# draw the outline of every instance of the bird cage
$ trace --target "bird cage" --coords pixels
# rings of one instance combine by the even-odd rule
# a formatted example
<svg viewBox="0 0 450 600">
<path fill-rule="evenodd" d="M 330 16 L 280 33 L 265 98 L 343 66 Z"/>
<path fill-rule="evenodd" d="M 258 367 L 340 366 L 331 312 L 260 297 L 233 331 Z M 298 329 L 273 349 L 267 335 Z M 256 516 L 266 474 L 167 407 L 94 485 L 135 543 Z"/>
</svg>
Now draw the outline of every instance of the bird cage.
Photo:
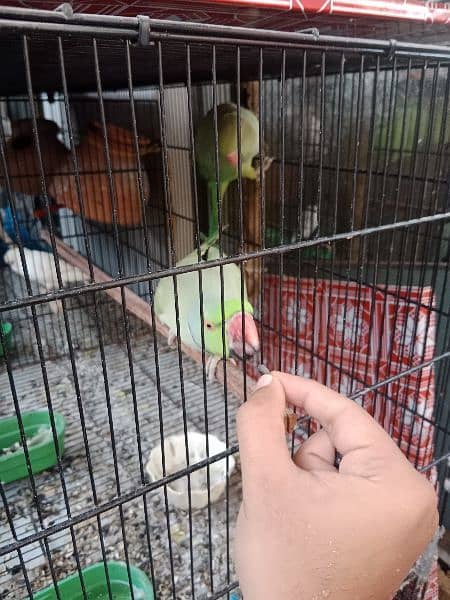
<svg viewBox="0 0 450 600">
<path fill-rule="evenodd" d="M 108 598 L 226 598 L 239 589 L 231 556 L 234 523 L 240 503 L 241 479 L 235 423 L 236 410 L 252 391 L 259 364 L 318 380 L 361 404 L 386 429 L 414 466 L 437 486 L 441 523 L 449 528 L 450 401 L 449 374 L 450 149 L 448 7 L 438 3 L 386 1 L 382 16 L 367 2 L 302 2 L 198 2 L 153 3 L 138 17 L 126 3 L 109 2 L 104 14 L 89 14 L 96 3 L 81 3 L 79 15 L 67 5 L 50 10 L 0 7 L 0 47 L 2 55 L 0 146 L 0 491 L 0 597 L 87 598 L 97 584 Z M 395 599 L 437 599 L 437 564 L 433 547 L 404 582 Z M 317 427 L 316 423 L 300 415 L 288 443 L 295 450 Z M 214 339 L 208 329 L 214 318 L 222 334 Z"/>
</svg>

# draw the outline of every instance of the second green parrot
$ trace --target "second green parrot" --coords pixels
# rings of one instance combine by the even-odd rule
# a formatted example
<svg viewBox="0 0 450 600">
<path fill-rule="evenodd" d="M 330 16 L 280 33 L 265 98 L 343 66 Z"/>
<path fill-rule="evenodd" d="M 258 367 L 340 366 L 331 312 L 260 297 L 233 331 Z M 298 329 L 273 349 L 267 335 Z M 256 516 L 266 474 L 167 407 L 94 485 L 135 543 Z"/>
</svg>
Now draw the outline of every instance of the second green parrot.
<svg viewBox="0 0 450 600">
<path fill-rule="evenodd" d="M 209 380 L 213 379 L 217 362 L 223 357 L 227 360 L 232 353 L 239 357 L 250 356 L 259 351 L 259 336 L 253 317 L 253 309 L 248 300 L 244 282 L 243 312 L 241 300 L 241 274 L 238 266 L 231 263 L 223 265 L 223 315 L 221 304 L 221 274 L 218 266 L 202 270 L 203 324 L 201 318 L 198 272 L 192 271 L 177 275 L 177 291 L 179 332 L 181 340 L 186 345 L 199 350 L 202 348 L 202 326 L 206 353 L 211 354 L 207 367 Z M 174 283 L 172 277 L 166 277 L 160 280 L 155 295 L 155 312 L 161 322 L 169 328 L 169 346 L 178 333 L 175 305 Z M 219 249 L 212 245 L 210 239 L 201 244 L 202 262 L 218 259 L 220 255 Z M 198 257 L 196 249 L 177 263 L 178 267 L 198 264 Z"/>
<path fill-rule="evenodd" d="M 222 204 L 228 185 L 239 177 L 238 132 L 238 112 L 236 104 L 225 103 L 217 106 L 217 134 L 218 156 L 219 199 Z M 196 134 L 196 162 L 200 174 L 206 181 L 208 185 L 208 198 L 210 206 L 209 229 L 209 236 L 214 235 L 218 230 L 217 176 L 216 163 L 216 140 L 214 122 L 214 109 L 212 109 L 200 120 Z M 252 163 L 254 158 L 259 154 L 259 121 L 255 114 L 244 107 L 240 107 L 240 145 L 241 171 L 242 177 L 255 180 L 259 173 L 259 167 L 254 167 Z M 270 166 L 272 159 L 266 156 L 263 167 L 265 171 Z"/>
</svg>

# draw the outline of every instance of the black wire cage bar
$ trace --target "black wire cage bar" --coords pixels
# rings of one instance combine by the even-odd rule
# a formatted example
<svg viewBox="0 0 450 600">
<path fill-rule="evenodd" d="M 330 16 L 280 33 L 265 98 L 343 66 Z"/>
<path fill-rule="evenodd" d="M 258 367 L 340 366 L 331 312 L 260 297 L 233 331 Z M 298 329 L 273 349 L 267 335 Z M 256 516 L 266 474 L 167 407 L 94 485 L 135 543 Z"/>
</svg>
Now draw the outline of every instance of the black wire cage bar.
<svg viewBox="0 0 450 600">
<path fill-rule="evenodd" d="M 449 527 L 450 451 L 450 297 L 447 291 L 450 255 L 450 49 L 447 45 L 324 34 L 315 29 L 294 33 L 156 19 L 77 14 L 64 4 L 56 12 L 0 7 L 0 50 L 3 62 L 0 84 L 0 328 L 0 597 L 37 599 L 48 585 L 59 600 L 69 597 L 63 580 L 72 573 L 75 598 L 90 598 L 92 565 L 100 565 L 105 597 L 114 598 L 119 570 L 125 598 L 151 597 L 138 586 L 151 584 L 155 598 L 230 598 L 239 591 L 232 559 L 233 527 L 240 501 L 240 470 L 234 415 L 257 379 L 257 364 L 317 379 L 360 403 L 382 424 L 416 468 L 437 485 L 442 526 Z M 226 106 L 235 108 L 235 170 L 226 193 L 221 192 L 223 141 L 221 114 Z M 395 598 L 430 598 L 437 565 L 433 558 L 425 572 L 413 569 Z M 301 414 L 288 440 L 293 452 L 319 425 Z M 257 148 L 247 166 L 248 133 L 242 126 L 250 110 L 257 124 Z M 40 469 L 36 452 L 45 445 L 54 459 Z M 211 146 L 204 141 L 199 125 L 209 114 Z M 212 240 L 206 235 L 215 209 L 218 229 Z M 212 177 L 206 182 L 202 165 L 207 153 Z M 20 455 L 20 465 L 11 476 L 7 462 Z M 216 340 L 211 341 L 211 313 L 218 319 Z M 245 352 L 251 334 L 258 336 L 252 351 Z M 184 332 L 198 323 L 198 339 Z M 188 298 L 196 311 L 185 312 Z M 235 314 L 240 327 L 230 331 Z"/>
</svg>

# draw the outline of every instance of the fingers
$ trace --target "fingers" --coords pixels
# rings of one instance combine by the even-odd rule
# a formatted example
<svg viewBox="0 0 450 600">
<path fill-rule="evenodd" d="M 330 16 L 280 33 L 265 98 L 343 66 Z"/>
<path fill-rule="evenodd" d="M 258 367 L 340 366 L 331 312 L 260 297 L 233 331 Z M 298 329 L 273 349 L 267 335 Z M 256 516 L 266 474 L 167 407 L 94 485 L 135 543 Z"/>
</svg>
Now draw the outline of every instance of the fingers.
<svg viewBox="0 0 450 600">
<path fill-rule="evenodd" d="M 258 382 L 261 387 L 255 391 L 245 404 L 239 408 L 237 416 L 237 429 L 243 478 L 244 494 L 248 485 L 260 485 L 262 479 L 266 480 L 279 477 L 284 467 L 288 468 L 292 465 L 286 442 L 286 437 L 284 421 L 284 413 L 286 405 L 284 389 L 280 382 L 270 375 L 264 375 Z"/>
<path fill-rule="evenodd" d="M 296 465 L 302 469 L 309 471 L 318 470 L 337 471 L 334 465 L 335 457 L 335 449 L 327 432 L 323 429 L 314 434 L 304 442 L 300 448 L 294 455 L 294 461 Z"/>
<path fill-rule="evenodd" d="M 344 455 L 354 450 L 376 445 L 380 449 L 388 447 L 396 452 L 398 448 L 382 428 L 374 421 L 370 415 L 353 401 L 312 380 L 274 371 L 273 375 L 283 386 L 287 401 L 294 405 L 304 409 L 307 414 L 316 419 L 323 426 L 335 448 Z"/>
</svg>

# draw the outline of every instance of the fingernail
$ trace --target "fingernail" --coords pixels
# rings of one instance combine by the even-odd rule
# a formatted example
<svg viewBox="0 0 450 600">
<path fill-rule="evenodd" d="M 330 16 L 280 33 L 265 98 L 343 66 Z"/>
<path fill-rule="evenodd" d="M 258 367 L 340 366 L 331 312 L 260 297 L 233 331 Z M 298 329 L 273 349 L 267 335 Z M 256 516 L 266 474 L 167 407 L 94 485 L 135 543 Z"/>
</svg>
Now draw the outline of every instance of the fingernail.
<svg viewBox="0 0 450 600">
<path fill-rule="evenodd" d="M 254 391 L 258 390 L 262 388 L 271 384 L 273 379 L 271 374 L 265 374 L 260 377 L 255 386 Z"/>
</svg>

